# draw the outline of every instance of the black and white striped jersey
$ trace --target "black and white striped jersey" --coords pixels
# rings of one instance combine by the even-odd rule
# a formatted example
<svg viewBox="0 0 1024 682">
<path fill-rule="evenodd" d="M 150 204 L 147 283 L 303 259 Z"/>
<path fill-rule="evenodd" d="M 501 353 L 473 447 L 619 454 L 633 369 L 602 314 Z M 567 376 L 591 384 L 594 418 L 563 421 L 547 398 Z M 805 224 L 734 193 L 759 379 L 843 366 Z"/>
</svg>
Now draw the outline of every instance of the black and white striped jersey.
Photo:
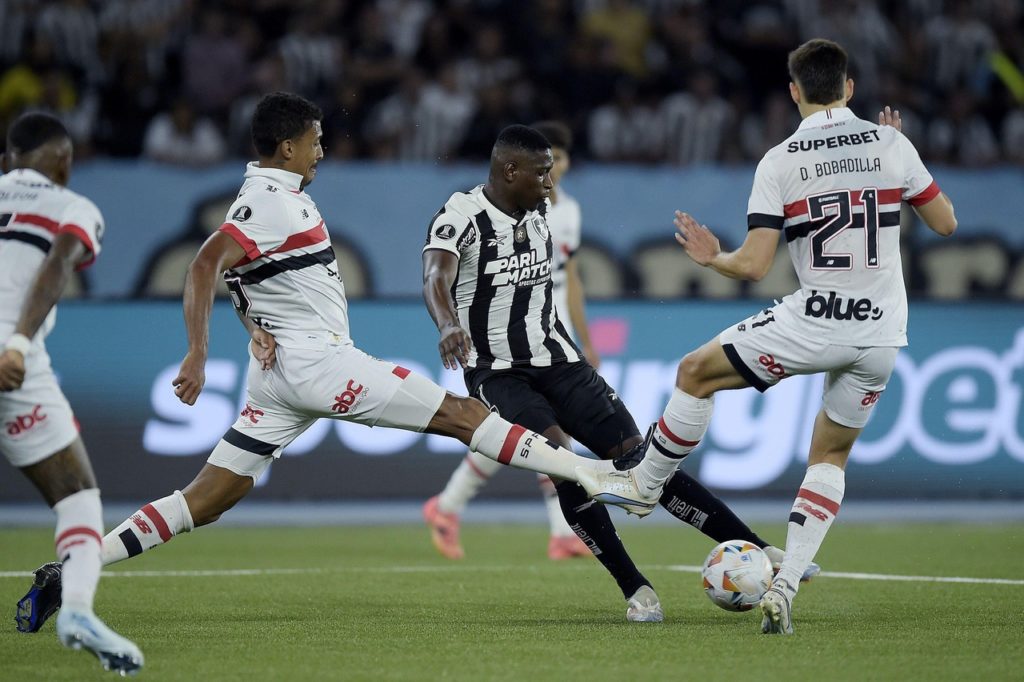
<svg viewBox="0 0 1024 682">
<path fill-rule="evenodd" d="M 551 280 L 553 249 L 546 218 L 547 202 L 538 210 L 528 212 L 518 220 L 498 209 L 486 198 L 482 185 L 468 192 L 455 193 L 430 222 L 424 251 L 439 248 L 459 257 L 459 268 L 452 292 L 461 325 L 469 331 L 474 347 L 469 357 L 469 367 L 504 369 L 515 367 L 543 367 L 558 363 L 579 361 L 582 355 L 559 319 L 553 301 Z"/>
</svg>

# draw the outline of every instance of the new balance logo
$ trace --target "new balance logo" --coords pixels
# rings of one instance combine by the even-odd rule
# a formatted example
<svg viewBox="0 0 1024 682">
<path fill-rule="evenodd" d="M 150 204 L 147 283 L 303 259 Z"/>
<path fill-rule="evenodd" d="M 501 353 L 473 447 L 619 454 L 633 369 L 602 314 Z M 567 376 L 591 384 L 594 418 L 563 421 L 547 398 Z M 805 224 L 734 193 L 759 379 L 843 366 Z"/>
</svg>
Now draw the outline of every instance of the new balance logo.
<svg viewBox="0 0 1024 682">
<path fill-rule="evenodd" d="M 142 534 L 152 534 L 152 529 L 144 518 L 138 512 L 131 517 L 132 521 Z"/>
</svg>

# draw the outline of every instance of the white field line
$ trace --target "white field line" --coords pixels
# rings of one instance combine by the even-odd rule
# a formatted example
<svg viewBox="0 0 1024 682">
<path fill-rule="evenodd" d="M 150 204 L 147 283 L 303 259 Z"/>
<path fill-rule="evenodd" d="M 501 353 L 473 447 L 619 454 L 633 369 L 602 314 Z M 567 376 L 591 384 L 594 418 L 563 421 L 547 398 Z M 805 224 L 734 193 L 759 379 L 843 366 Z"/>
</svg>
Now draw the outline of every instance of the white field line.
<svg viewBox="0 0 1024 682">
<path fill-rule="evenodd" d="M 308 575 L 353 572 L 386 574 L 419 573 L 484 572 L 538 572 L 538 567 L 425 565 L 421 566 L 394 566 L 335 568 L 330 569 L 310 568 L 225 569 L 190 570 L 109 571 L 102 574 L 104 578 L 193 577 L 234 577 L 280 575 Z M 826 572 L 821 573 L 819 577 L 858 580 L 950 583 L 1024 586 L 1024 580 L 1018 579 L 899 575 L 852 572 Z M 644 566 L 648 569 L 690 573 L 701 573 L 701 567 L 690 565 Z M 31 578 L 33 574 L 27 571 L 0 571 L 0 578 Z M 572 568 L 590 570 L 590 565 L 578 564 Z"/>
<path fill-rule="evenodd" d="M 977 584 L 1009 585 L 1024 586 L 1024 580 L 1014 579 L 932 576 L 924 576 L 851 572 L 836 572 L 822 571 L 818 577 L 858 580 L 881 581 L 923 582 L 946 583 Z M 692 573 L 701 573 L 702 566 L 671 565 L 669 566 L 657 567 L 665 570 Z"/>
</svg>

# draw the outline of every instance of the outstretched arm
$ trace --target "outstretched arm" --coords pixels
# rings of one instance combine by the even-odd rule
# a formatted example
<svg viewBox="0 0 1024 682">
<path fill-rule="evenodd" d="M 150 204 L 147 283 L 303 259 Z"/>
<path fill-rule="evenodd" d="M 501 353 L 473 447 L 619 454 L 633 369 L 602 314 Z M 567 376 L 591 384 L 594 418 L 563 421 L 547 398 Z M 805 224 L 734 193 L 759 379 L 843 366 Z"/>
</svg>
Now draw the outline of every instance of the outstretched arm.
<svg viewBox="0 0 1024 682">
<path fill-rule="evenodd" d="M 26 297 L 19 319 L 3 353 L 0 357 L 0 391 L 16 390 L 23 384 L 25 372 L 25 358 L 30 342 L 61 295 L 74 269 L 88 255 L 88 250 L 83 242 L 73 234 L 61 233 L 56 236 L 48 254 L 37 272 L 34 282 Z"/>
<path fill-rule="evenodd" d="M 184 314 L 189 348 L 180 368 L 178 376 L 172 382 L 175 387 L 175 393 L 183 403 L 194 405 L 205 383 L 205 364 L 208 353 L 209 323 L 218 275 L 245 256 L 244 250 L 233 238 L 222 232 L 216 232 L 207 239 L 190 265 L 187 273 L 183 299 Z"/>
<path fill-rule="evenodd" d="M 674 222 L 677 229 L 676 240 L 693 260 L 701 265 L 710 267 L 721 274 L 731 278 L 758 281 L 767 274 L 774 260 L 779 238 L 779 230 L 766 227 L 751 228 L 740 248 L 730 252 L 722 251 L 719 241 L 707 227 L 698 223 L 688 214 L 676 210 Z"/>
<path fill-rule="evenodd" d="M 468 354 L 472 346 L 470 334 L 459 324 L 458 316 L 450 292 L 458 271 L 458 258 L 454 253 L 440 249 L 429 249 L 423 252 L 423 295 L 427 308 L 441 335 L 438 347 L 445 369 L 456 369 L 460 366 L 465 367 L 468 362 Z"/>
</svg>

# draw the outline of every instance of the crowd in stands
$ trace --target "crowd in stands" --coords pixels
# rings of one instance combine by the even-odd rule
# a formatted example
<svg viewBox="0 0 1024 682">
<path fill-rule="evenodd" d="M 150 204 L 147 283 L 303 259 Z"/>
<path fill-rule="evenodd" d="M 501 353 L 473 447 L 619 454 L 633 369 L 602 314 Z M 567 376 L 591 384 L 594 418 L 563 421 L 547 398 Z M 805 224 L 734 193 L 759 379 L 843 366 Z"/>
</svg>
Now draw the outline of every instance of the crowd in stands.
<svg viewBox="0 0 1024 682">
<path fill-rule="evenodd" d="M 975 167 L 1024 162 L 1024 5 L 1022 0 L 317 0 L 0 0 L 0 125 L 30 107 L 58 114 L 75 136 L 79 155 L 147 158 L 172 164 L 199 165 L 251 155 L 247 124 L 260 94 L 281 89 L 299 92 L 323 106 L 325 142 L 330 157 L 444 162 L 485 159 L 498 130 L 508 124 L 553 117 L 569 122 L 578 138 L 577 156 L 611 162 L 687 164 L 751 162 L 791 133 L 800 119 L 786 91 L 788 51 L 812 36 L 836 39 L 849 50 L 856 87 L 854 109 L 869 118 L 885 103 L 901 109 L 905 131 L 929 162 Z"/>
</svg>

